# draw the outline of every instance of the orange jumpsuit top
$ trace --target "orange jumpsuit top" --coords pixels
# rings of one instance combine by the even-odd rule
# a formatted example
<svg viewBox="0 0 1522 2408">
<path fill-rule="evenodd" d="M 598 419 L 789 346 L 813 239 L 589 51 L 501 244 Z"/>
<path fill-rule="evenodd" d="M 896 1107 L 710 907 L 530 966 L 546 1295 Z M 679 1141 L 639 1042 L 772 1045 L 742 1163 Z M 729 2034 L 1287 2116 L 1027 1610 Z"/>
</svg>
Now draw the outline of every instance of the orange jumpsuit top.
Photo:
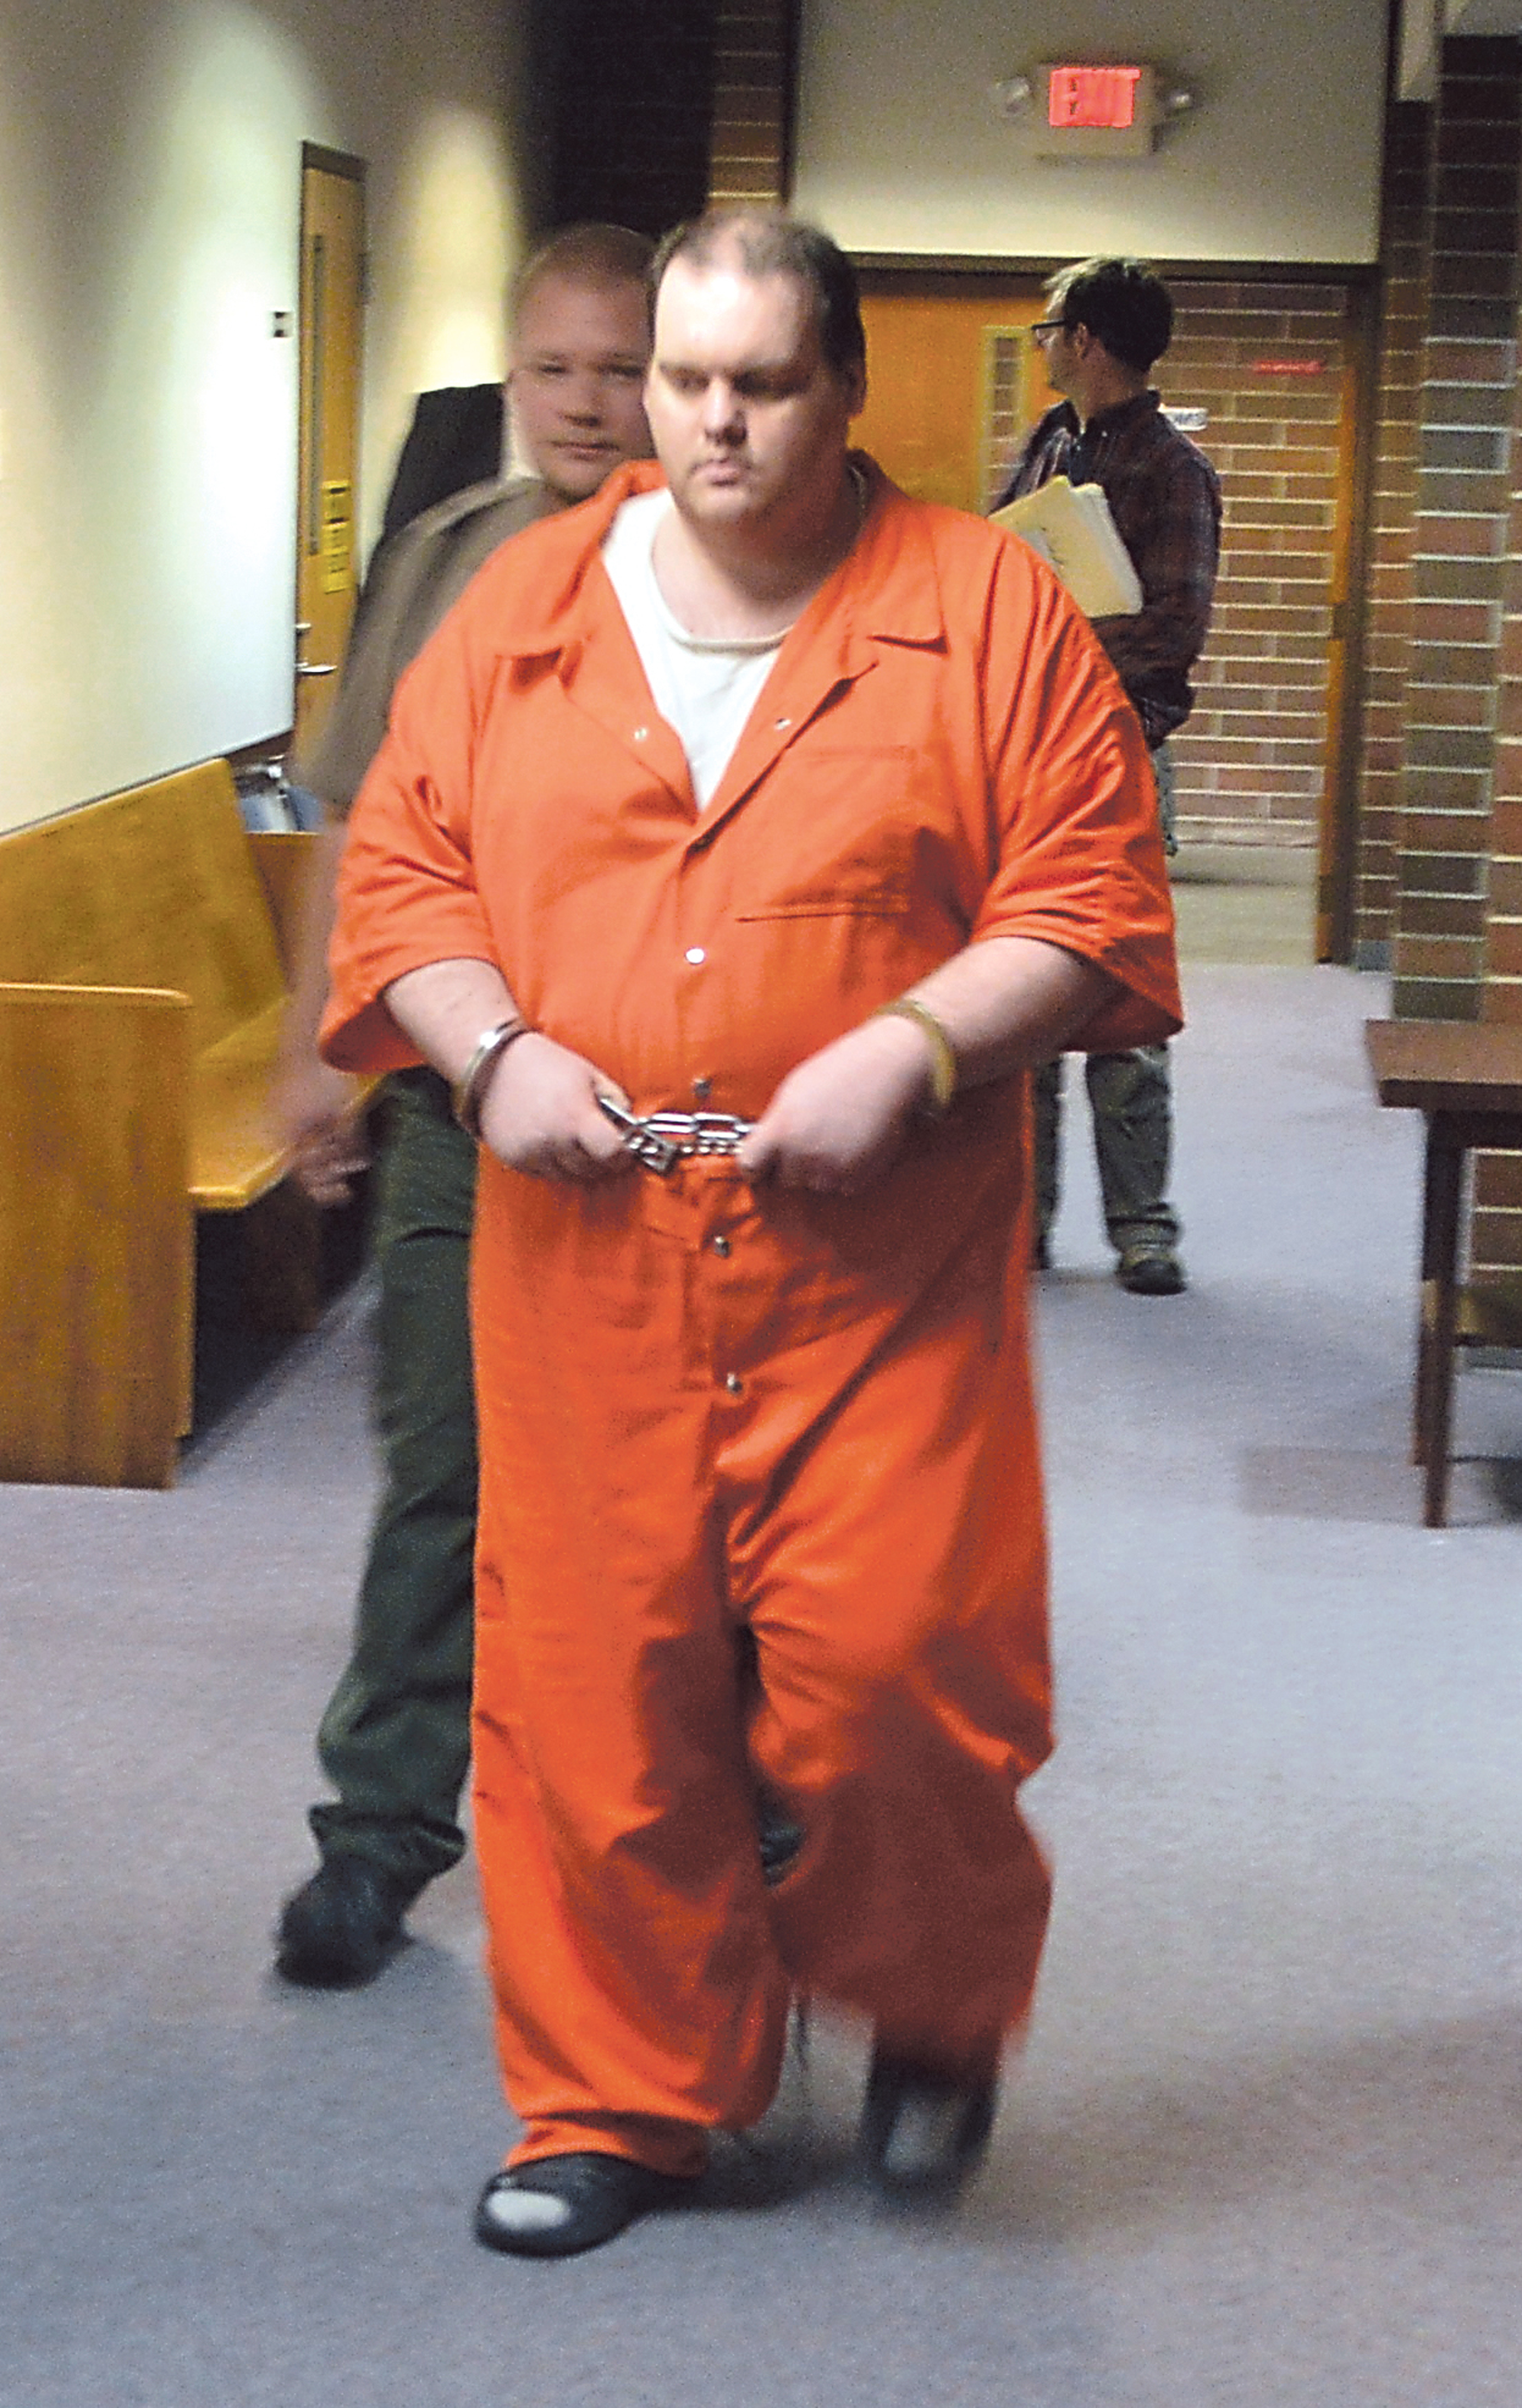
<svg viewBox="0 0 1522 2408">
<path fill-rule="evenodd" d="M 690 1105 L 694 1081 L 709 1079 L 711 1109 L 758 1116 L 788 1070 L 969 942 L 1004 934 L 1042 939 L 1095 962 L 1123 991 L 1075 1043 L 1098 1052 L 1164 1039 L 1180 1026 L 1170 902 L 1149 771 L 1138 724 L 1084 619 L 1030 549 L 960 512 L 908 501 L 873 468 L 873 504 L 861 538 L 791 630 L 710 808 L 699 817 L 678 738 L 655 711 L 633 644 L 598 556 L 621 500 L 660 481 L 659 468 L 642 463 L 612 477 L 595 500 L 532 529 L 480 573 L 399 685 L 389 736 L 358 801 L 343 873 L 324 1050 L 347 1068 L 395 1068 L 419 1059 L 377 998 L 403 972 L 453 955 L 494 960 L 528 1020 L 619 1080 L 639 1111 Z M 962 1114 L 969 1140 L 1002 1117 L 984 1110 Z"/>
</svg>

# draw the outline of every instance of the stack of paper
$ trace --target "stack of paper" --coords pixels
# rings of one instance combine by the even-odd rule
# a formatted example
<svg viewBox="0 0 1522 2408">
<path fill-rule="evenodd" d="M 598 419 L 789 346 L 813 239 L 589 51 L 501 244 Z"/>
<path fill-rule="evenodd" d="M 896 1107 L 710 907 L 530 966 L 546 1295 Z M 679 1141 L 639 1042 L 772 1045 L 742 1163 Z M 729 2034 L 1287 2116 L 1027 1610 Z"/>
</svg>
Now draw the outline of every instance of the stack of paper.
<svg viewBox="0 0 1522 2408">
<path fill-rule="evenodd" d="M 992 514 L 991 523 L 1017 534 L 1049 564 L 1085 613 L 1092 619 L 1138 613 L 1144 598 L 1135 569 L 1117 531 L 1102 487 L 1095 482 L 1074 486 L 1060 475 L 1029 494 L 1018 497 Z"/>
</svg>

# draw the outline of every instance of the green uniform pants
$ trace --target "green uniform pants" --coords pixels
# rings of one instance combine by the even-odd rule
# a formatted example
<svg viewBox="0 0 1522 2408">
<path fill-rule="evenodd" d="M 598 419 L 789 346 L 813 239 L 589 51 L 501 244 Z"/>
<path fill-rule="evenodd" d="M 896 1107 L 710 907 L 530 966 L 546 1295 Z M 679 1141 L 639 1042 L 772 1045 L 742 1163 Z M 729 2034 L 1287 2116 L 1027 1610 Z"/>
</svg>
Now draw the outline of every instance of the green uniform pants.
<svg viewBox="0 0 1522 2408">
<path fill-rule="evenodd" d="M 372 1859 L 416 1889 L 458 1860 L 464 1846 L 458 1804 L 469 1765 L 477 1454 L 467 1286 L 477 1168 L 477 1148 L 452 1119 L 447 1084 L 431 1070 L 414 1070 L 389 1081 L 387 1130 L 380 1155 L 375 1250 L 380 1286 L 376 1417 L 385 1480 L 359 1597 L 350 1658 L 320 1725 L 317 1753 L 337 1800 L 314 1806 L 308 1819 L 321 1853 L 352 1852 Z"/>
</svg>

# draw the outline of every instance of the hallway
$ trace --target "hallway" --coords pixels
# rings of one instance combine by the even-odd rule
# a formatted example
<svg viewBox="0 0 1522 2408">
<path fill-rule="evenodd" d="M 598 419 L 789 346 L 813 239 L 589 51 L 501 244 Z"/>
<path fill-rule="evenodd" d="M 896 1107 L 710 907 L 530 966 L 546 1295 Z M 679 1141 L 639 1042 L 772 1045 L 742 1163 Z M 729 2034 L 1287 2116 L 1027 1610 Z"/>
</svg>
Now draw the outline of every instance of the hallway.
<svg viewBox="0 0 1522 2408">
<path fill-rule="evenodd" d="M 863 2057 L 860 2035 L 822 2029 L 756 2142 L 728 2149 L 701 2207 L 646 2224 L 596 2257 L 548 2269 L 488 2258 L 468 2240 L 469 2206 L 503 2143 L 469 1865 L 427 1894 L 412 1947 L 369 1993 L 332 1998 L 282 1990 L 270 1977 L 267 1933 L 278 1896 L 302 1872 L 311 1732 L 338 1661 L 368 1507 L 364 1298 L 351 1298 L 200 1449 L 171 1495 L 0 1489 L 0 1810 L 7 1903 L 0 2394 L 10 2408 L 1512 2408 L 1522 2392 L 1522 1378 L 1485 1372 L 1460 1380 L 1451 1529 L 1424 1532 L 1406 1448 L 1420 1129 L 1373 1105 L 1358 1037 L 1386 983 L 1332 968 L 1216 965 L 1190 951 L 1191 1027 L 1177 1048 L 1178 1184 L 1192 1290 L 1175 1304 L 1126 1297 L 1107 1274 L 1081 1116 L 1041 1317 L 1061 1745 L 1028 1797 L 1056 1858 L 1058 1911 L 1030 2049 L 1009 2080 L 990 2166 L 957 2217 L 927 2226 L 875 2214 L 847 2162 Z"/>
</svg>

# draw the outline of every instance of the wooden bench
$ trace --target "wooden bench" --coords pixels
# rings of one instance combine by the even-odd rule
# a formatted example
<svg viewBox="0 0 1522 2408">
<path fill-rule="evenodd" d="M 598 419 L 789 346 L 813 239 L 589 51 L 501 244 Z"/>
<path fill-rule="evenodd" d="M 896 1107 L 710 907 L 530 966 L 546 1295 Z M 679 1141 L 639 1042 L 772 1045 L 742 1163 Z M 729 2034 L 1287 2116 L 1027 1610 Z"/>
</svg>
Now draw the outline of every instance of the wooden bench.
<svg viewBox="0 0 1522 2408">
<path fill-rule="evenodd" d="M 285 1177 L 286 1156 L 265 1105 L 287 990 L 281 943 L 293 928 L 310 837 L 246 835 L 228 764 L 214 760 L 0 838 L 0 1480 L 162 1487 L 173 1481 L 178 1440 L 191 1426 L 194 1333 L 195 1213 L 250 1213 L 247 1278 L 251 1315 L 265 1327 L 303 1327 L 316 1318 L 317 1215 Z"/>
</svg>

